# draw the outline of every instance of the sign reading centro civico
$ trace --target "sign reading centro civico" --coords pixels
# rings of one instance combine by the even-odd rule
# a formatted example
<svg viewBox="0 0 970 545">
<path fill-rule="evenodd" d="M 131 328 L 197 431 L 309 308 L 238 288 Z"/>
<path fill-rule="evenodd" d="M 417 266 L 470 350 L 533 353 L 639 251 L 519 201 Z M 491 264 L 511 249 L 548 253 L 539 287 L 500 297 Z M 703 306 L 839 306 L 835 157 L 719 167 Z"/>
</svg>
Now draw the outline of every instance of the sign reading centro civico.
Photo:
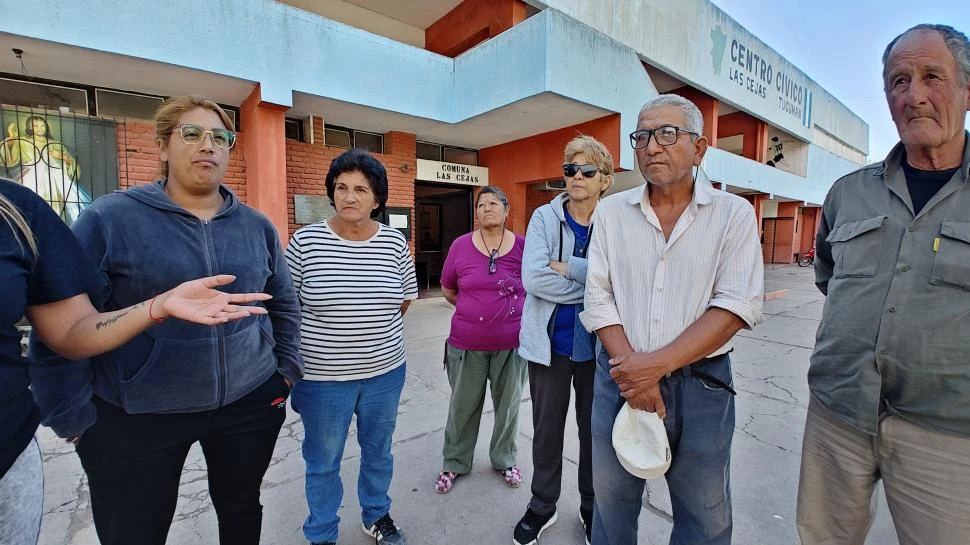
<svg viewBox="0 0 970 545">
<path fill-rule="evenodd" d="M 715 75 L 727 79 L 756 97 L 774 104 L 781 111 L 797 120 L 806 128 L 812 128 L 812 93 L 805 84 L 798 83 L 802 79 L 801 74 L 795 75 L 775 65 L 765 56 L 743 41 L 735 38 L 728 43 L 728 37 L 719 25 L 712 28 L 710 34 L 712 44 L 711 55 Z"/>
<path fill-rule="evenodd" d="M 484 167 L 420 159 L 417 159 L 417 168 L 416 179 L 422 181 L 475 186 L 488 186 L 488 169 Z"/>
</svg>

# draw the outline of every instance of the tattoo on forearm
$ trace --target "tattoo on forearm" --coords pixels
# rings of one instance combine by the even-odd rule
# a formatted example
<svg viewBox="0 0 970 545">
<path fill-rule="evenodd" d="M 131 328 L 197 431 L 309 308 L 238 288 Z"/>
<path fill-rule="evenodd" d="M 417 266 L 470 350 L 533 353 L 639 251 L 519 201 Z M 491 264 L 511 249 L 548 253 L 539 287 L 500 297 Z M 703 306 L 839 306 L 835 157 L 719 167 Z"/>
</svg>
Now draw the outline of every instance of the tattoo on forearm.
<svg viewBox="0 0 970 545">
<path fill-rule="evenodd" d="M 118 312 L 96 323 L 96 329 L 99 330 L 109 326 L 122 318 L 134 310 L 141 307 L 145 306 L 146 302 L 142 302 Z"/>
</svg>

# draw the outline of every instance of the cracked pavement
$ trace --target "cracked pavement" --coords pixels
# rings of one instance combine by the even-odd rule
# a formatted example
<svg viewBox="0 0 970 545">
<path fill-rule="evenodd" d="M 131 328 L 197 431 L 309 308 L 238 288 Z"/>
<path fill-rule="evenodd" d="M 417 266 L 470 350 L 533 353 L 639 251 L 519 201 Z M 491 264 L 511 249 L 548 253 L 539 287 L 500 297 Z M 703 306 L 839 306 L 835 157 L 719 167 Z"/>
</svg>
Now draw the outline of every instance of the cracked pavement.
<svg viewBox="0 0 970 545">
<path fill-rule="evenodd" d="M 737 414 L 732 461 L 732 489 L 736 545 L 773 545 L 798 543 L 794 520 L 802 431 L 808 398 L 806 371 L 824 299 L 813 285 L 812 269 L 792 266 L 768 266 L 766 272 L 766 291 L 789 289 L 785 297 L 765 303 L 765 323 L 736 337 L 733 359 Z M 449 495 L 435 495 L 433 485 L 441 465 L 440 452 L 450 390 L 441 365 L 442 349 L 448 330 L 452 308 L 442 299 L 417 300 L 406 316 L 406 337 L 409 366 L 394 443 L 395 473 L 391 491 L 393 516 L 413 545 L 511 543 L 512 528 L 524 512 L 530 496 L 528 485 L 512 490 L 489 468 L 487 448 L 492 422 L 490 399 L 486 403 L 473 472 L 461 479 Z M 56 438 L 48 428 L 38 433 L 45 456 L 45 515 L 40 544 L 45 545 L 93 545 L 98 543 L 93 526 L 85 477 L 71 446 Z M 262 543 L 266 545 L 306 545 L 301 526 L 307 512 L 303 490 L 304 468 L 300 448 L 304 427 L 296 414 L 290 409 L 262 486 L 264 510 Z M 190 452 L 181 481 L 180 497 L 167 543 L 174 545 L 206 545 L 219 543 L 216 521 L 208 496 L 204 460 L 197 446 Z M 541 545 L 581 545 L 584 541 L 578 514 L 579 498 L 575 483 L 578 451 L 574 419 L 570 414 L 566 434 L 560 520 L 543 534 Z M 341 545 L 373 544 L 361 531 L 355 484 L 360 452 L 353 423 L 343 462 L 344 500 L 341 509 Z M 665 482 L 661 479 L 647 482 L 640 519 L 639 545 L 667 544 L 673 518 Z M 518 459 L 527 483 L 531 475 L 531 407 L 526 396 L 520 410 Z M 898 543 L 882 499 L 867 544 L 884 545 Z"/>
</svg>

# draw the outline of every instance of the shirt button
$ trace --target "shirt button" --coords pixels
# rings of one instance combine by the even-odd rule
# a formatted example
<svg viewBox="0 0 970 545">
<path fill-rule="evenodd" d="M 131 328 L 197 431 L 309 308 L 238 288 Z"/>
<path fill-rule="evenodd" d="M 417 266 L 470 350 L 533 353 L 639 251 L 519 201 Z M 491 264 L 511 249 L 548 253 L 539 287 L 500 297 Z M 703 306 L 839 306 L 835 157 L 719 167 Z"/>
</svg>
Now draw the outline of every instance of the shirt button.
<svg viewBox="0 0 970 545">
<path fill-rule="evenodd" d="M 884 354 L 888 354 L 888 352 L 889 352 L 887 348 L 881 348 L 879 352 L 884 355 Z"/>
<path fill-rule="evenodd" d="M 657 292 L 662 292 L 663 290 L 663 288 L 659 286 L 656 289 Z"/>
<path fill-rule="evenodd" d="M 896 311 L 896 307 L 894 306 L 892 306 L 888 309 L 890 313 L 895 313 Z"/>
<path fill-rule="evenodd" d="M 665 262 L 665 257 L 666 256 L 662 255 L 659 257 L 659 261 L 663 262 L 664 260 Z"/>
<path fill-rule="evenodd" d="M 898 269 L 902 272 L 906 272 L 910 270 L 912 268 L 908 265 L 903 265 Z"/>
<path fill-rule="evenodd" d="M 910 225 L 908 228 L 909 233 L 910 232 L 914 232 L 918 230 L 918 226 L 914 225 Z"/>
</svg>

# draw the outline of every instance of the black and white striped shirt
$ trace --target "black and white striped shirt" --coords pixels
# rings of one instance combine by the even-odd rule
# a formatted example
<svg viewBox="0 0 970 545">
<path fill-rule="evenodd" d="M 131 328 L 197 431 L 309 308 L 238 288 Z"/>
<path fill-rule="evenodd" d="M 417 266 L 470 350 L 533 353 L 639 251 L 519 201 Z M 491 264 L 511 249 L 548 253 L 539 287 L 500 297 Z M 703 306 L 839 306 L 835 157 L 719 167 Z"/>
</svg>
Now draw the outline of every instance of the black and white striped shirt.
<svg viewBox="0 0 970 545">
<path fill-rule="evenodd" d="M 305 361 L 305 380 L 332 381 L 360 380 L 384 374 L 404 363 L 403 318 L 400 309 L 404 301 L 416 299 L 418 294 L 414 267 L 407 240 L 395 229 L 382 225 L 374 236 L 365 241 L 352 241 L 341 238 L 323 221 L 301 228 L 294 234 L 286 251 L 286 258 L 302 306 L 301 341 L 300 351 Z"/>
</svg>

